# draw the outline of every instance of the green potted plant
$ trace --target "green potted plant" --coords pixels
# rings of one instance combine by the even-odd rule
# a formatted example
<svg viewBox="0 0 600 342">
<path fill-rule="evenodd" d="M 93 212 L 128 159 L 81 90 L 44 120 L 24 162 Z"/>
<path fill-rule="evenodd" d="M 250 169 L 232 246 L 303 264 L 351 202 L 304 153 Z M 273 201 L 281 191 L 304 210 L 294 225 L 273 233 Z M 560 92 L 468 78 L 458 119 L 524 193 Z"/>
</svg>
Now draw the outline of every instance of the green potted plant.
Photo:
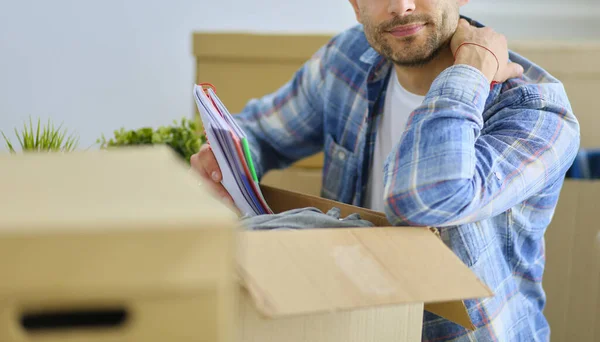
<svg viewBox="0 0 600 342">
<path fill-rule="evenodd" d="M 67 130 L 62 128 L 62 124 L 57 127 L 49 120 L 47 124 L 42 126 L 40 118 L 38 118 L 36 127 L 34 125 L 31 117 L 28 124 L 24 123 L 21 131 L 15 128 L 14 132 L 21 148 L 22 152 L 68 152 L 73 151 L 78 147 L 79 139 L 73 132 L 69 134 Z M 0 132 L 8 148 L 11 153 L 17 153 L 15 146 L 2 130 Z"/>
<path fill-rule="evenodd" d="M 165 144 L 176 150 L 174 151 L 189 163 L 190 158 L 193 154 L 197 153 L 201 145 L 206 142 L 206 138 L 201 132 L 200 126 L 196 120 L 190 120 L 183 117 L 180 121 L 174 120 L 172 126 L 161 126 L 155 129 L 149 127 L 145 127 L 137 129 L 127 130 L 124 128 L 114 131 L 114 137 L 107 139 L 104 135 L 97 141 L 102 149 L 117 147 L 136 145 L 144 145 Z"/>
</svg>

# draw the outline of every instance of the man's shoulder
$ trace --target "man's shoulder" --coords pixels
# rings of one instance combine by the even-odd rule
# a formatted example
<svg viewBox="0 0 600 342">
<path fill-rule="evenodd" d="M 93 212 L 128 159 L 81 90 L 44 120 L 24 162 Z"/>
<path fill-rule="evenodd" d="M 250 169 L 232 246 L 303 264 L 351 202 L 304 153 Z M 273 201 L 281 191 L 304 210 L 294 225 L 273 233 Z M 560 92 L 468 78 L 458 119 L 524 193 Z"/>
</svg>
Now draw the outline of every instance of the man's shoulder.
<svg viewBox="0 0 600 342">
<path fill-rule="evenodd" d="M 570 108 L 570 104 L 563 83 L 549 72 L 534 62 L 515 52 L 509 51 L 510 60 L 522 66 L 525 71 L 521 77 L 508 80 L 504 84 L 500 96 L 503 97 L 509 96 L 515 100 L 518 98 L 523 101 L 549 102 L 558 105 Z"/>
</svg>

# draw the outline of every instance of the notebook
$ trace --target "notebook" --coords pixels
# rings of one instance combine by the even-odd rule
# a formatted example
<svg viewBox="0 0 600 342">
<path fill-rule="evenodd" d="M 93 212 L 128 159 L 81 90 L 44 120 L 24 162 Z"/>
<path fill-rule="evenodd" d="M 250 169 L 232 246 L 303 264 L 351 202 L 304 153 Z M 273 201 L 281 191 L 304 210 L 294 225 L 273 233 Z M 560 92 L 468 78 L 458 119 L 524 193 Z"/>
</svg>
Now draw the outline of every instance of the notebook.
<svg viewBox="0 0 600 342">
<path fill-rule="evenodd" d="M 273 213 L 262 195 L 245 133 L 237 124 L 225 106 L 216 94 L 212 86 L 205 88 L 201 85 L 194 85 L 194 98 L 197 105 L 204 128 L 207 140 L 214 154 L 222 174 L 222 184 L 232 197 L 235 205 L 243 216 L 253 216 Z"/>
</svg>

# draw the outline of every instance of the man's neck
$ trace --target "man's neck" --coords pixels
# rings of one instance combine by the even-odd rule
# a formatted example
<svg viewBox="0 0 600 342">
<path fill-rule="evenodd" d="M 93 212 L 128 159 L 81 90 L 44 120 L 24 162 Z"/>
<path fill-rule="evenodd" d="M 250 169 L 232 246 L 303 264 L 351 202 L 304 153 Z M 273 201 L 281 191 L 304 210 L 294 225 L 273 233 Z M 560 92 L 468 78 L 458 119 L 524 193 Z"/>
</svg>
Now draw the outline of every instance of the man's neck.
<svg viewBox="0 0 600 342">
<path fill-rule="evenodd" d="M 395 70 L 397 74 L 399 83 L 409 92 L 414 94 L 423 96 L 427 94 L 433 82 L 438 75 L 446 69 L 454 64 L 454 59 L 449 47 L 443 49 L 436 58 L 425 65 L 417 67 L 408 67 L 395 65 Z"/>
</svg>

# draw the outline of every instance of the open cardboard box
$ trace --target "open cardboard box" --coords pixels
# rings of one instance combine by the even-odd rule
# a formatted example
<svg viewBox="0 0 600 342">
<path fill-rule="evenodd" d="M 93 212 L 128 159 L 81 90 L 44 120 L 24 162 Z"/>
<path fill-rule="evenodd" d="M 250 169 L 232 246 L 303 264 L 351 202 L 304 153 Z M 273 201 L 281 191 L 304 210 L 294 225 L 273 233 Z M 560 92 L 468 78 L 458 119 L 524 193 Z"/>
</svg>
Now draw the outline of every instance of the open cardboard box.
<svg viewBox="0 0 600 342">
<path fill-rule="evenodd" d="M 474 328 L 462 300 L 491 296 L 491 292 L 443 243 L 432 229 L 425 228 L 391 227 L 384 214 L 321 198 L 266 186 L 261 186 L 265 198 L 276 213 L 296 208 L 315 207 L 325 212 L 334 207 L 340 208 L 343 217 L 355 212 L 375 224 L 378 228 L 284 230 L 280 231 L 254 231 L 242 233 L 239 262 L 241 282 L 244 289 L 241 298 L 241 341 L 304 341 L 308 342 L 327 341 L 418 341 L 421 337 L 423 310 L 427 310 L 470 329 Z"/>
<path fill-rule="evenodd" d="M 422 228 L 315 229 L 294 231 L 240 231 L 234 215 L 221 204 L 209 196 L 180 160 L 166 147 L 120 149 L 108 152 L 93 151 L 64 154 L 35 154 L 0 157 L 0 270 L 0 342 L 53 341 L 284 341 L 289 342 L 420 341 L 424 308 L 469 328 L 473 328 L 461 300 L 489 296 L 490 292 L 430 229 Z M 275 211 L 312 206 L 325 210 L 337 205 L 344 216 L 353 211 L 380 226 L 389 225 L 382 214 L 322 199 L 263 186 L 264 194 Z M 82 313 L 87 323 L 82 325 L 65 323 L 65 313 L 82 320 Z"/>
<path fill-rule="evenodd" d="M 562 188 L 557 208 L 545 235 L 545 244 L 546 264 L 543 281 L 547 302 L 544 313 L 550 325 L 552 341 L 600 341 L 600 225 L 597 214 L 600 209 L 598 198 L 600 191 L 600 180 L 588 180 L 566 179 Z M 310 194 L 319 194 L 321 181 L 321 170 L 307 170 L 288 169 L 270 171 L 262 181 L 273 187 Z"/>
</svg>

